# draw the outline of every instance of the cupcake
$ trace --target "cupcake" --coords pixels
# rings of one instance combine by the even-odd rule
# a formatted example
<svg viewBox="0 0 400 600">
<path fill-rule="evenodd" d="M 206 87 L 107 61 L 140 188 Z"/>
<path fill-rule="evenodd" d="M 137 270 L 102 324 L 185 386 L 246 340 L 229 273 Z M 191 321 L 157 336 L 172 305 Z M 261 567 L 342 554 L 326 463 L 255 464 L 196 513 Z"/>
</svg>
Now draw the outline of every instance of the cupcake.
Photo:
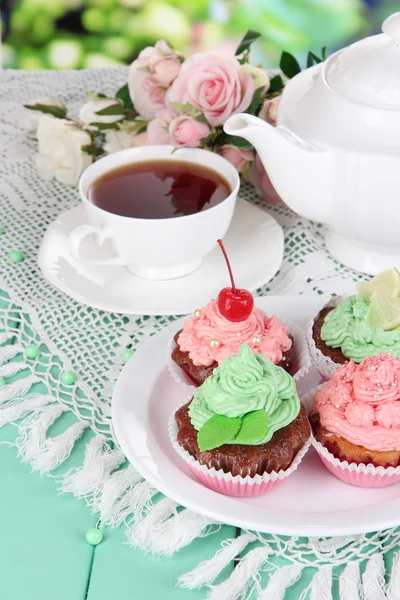
<svg viewBox="0 0 400 600">
<path fill-rule="evenodd" d="M 260 353 L 273 362 L 292 374 L 308 360 L 308 350 L 301 348 L 305 339 L 296 327 L 296 345 L 288 327 L 275 316 L 269 317 L 260 309 L 254 306 L 254 299 L 249 291 L 236 288 L 224 248 L 223 250 L 231 277 L 232 287 L 222 289 L 217 299 L 212 299 L 203 309 L 198 309 L 184 322 L 183 329 L 177 332 L 168 351 L 171 357 L 170 370 L 176 380 L 181 380 L 179 370 L 185 373 L 192 383 L 199 387 L 228 356 L 237 354 L 242 344 L 246 343 L 254 353 Z M 302 359 L 296 356 L 295 346 L 299 345 L 299 353 L 303 353 Z"/>
<path fill-rule="evenodd" d="M 314 365 L 325 378 L 329 377 L 337 367 L 349 360 L 359 364 L 365 357 L 378 355 L 382 352 L 393 354 L 396 358 L 400 358 L 400 275 L 396 268 L 388 271 L 383 272 L 368 282 L 362 282 L 357 285 L 358 294 L 345 298 L 338 298 L 332 299 L 309 325 L 307 336 Z"/>
<path fill-rule="evenodd" d="M 262 494 L 279 483 L 296 469 L 307 449 L 310 431 L 305 409 L 301 406 L 293 378 L 283 369 L 261 354 L 255 354 L 248 344 L 243 343 L 237 355 L 228 356 L 196 391 L 192 399 L 176 412 L 170 426 L 171 440 L 176 450 L 199 479 L 208 486 L 223 493 L 245 496 Z"/>
<path fill-rule="evenodd" d="M 318 389 L 313 398 L 313 407 L 310 417 L 314 438 L 313 443 L 327 468 L 337 477 L 351 484 L 367 487 L 381 487 L 395 483 L 400 480 L 400 360 L 391 355 L 383 354 L 366 358 L 358 365 L 351 361 L 338 368 L 327 383 Z"/>
</svg>

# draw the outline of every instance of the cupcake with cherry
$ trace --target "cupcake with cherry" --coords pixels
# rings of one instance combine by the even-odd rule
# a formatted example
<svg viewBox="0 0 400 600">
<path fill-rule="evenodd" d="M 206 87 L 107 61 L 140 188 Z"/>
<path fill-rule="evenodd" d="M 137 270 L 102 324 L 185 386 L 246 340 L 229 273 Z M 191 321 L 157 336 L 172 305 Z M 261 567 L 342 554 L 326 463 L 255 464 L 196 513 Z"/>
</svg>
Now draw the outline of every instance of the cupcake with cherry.
<svg viewBox="0 0 400 600">
<path fill-rule="evenodd" d="M 200 386 L 228 356 L 237 354 L 242 344 L 246 343 L 252 352 L 261 354 L 294 376 L 297 371 L 308 369 L 309 357 L 304 335 L 296 325 L 285 326 L 276 316 L 270 317 L 254 304 L 254 299 L 250 291 L 236 287 L 228 257 L 221 240 L 218 240 L 226 261 L 232 285 L 221 290 L 217 299 L 213 299 L 204 307 L 196 310 L 192 316 L 185 320 L 183 327 L 175 336 L 170 351 L 169 369 L 175 380 Z"/>
<path fill-rule="evenodd" d="M 314 437 L 313 444 L 324 464 L 333 475 L 348 483 L 363 487 L 384 487 L 400 481 L 400 360 L 391 355 L 383 354 L 363 359 L 360 364 L 349 361 L 337 369 L 328 381 L 313 394 L 313 406 L 310 418 Z"/>
<path fill-rule="evenodd" d="M 198 479 L 207 486 L 221 493 L 237 496 L 250 496 L 264 494 L 285 480 L 299 465 L 309 446 L 310 430 L 305 409 L 300 403 L 294 379 L 284 370 L 262 354 L 253 352 L 249 345 L 243 342 L 238 353 L 228 356 L 213 372 L 195 392 L 193 398 L 186 404 L 178 409 L 170 421 L 169 430 L 172 445 Z"/>
</svg>

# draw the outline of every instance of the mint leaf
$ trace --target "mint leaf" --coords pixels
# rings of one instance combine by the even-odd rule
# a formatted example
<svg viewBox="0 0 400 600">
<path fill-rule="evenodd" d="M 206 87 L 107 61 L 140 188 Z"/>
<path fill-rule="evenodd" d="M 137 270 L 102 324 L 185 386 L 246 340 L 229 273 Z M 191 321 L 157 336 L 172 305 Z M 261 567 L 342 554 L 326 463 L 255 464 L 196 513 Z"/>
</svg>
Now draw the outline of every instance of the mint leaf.
<svg viewBox="0 0 400 600">
<path fill-rule="evenodd" d="M 250 29 L 246 33 L 242 39 L 235 53 L 235 56 L 241 55 L 243 52 L 248 51 L 253 42 L 257 40 L 260 36 L 261 38 L 261 33 L 258 32 Z"/>
<path fill-rule="evenodd" d="M 270 79 L 270 86 L 268 90 L 268 94 L 282 90 L 284 86 L 283 81 L 280 75 L 277 75 Z"/>
<path fill-rule="evenodd" d="M 267 434 L 269 421 L 268 414 L 263 410 L 255 410 L 257 411 L 252 411 L 244 415 L 242 419 L 242 426 L 235 438 L 235 442 L 246 444 L 254 444 L 261 443 L 265 438 Z"/>
<path fill-rule="evenodd" d="M 46 114 L 50 114 L 55 117 L 58 118 L 65 118 L 67 111 L 65 107 L 61 108 L 57 106 L 51 106 L 39 104 L 34 104 L 36 105 L 24 105 L 25 108 L 42 112 Z"/>
<path fill-rule="evenodd" d="M 113 116 L 120 115 L 122 116 L 124 112 L 122 106 L 120 102 L 116 102 L 115 104 L 112 104 L 94 113 L 100 116 Z"/>
<path fill-rule="evenodd" d="M 120 88 L 117 92 L 116 94 L 116 98 L 120 100 L 123 104 L 125 109 L 128 110 L 134 110 L 134 107 L 129 93 L 129 89 L 128 84 L 126 84 Z"/>
<path fill-rule="evenodd" d="M 258 111 L 259 106 L 261 97 L 265 89 L 265 86 L 260 86 L 262 87 L 257 88 L 254 93 L 249 107 L 247 111 L 250 115 L 255 115 Z"/>
<path fill-rule="evenodd" d="M 213 415 L 200 429 L 197 438 L 200 451 L 212 450 L 230 441 L 234 440 L 236 435 L 240 429 L 242 420 L 239 418 L 231 418 L 221 415 Z"/>
<path fill-rule="evenodd" d="M 301 72 L 301 68 L 298 62 L 294 56 L 287 52 L 283 51 L 280 61 L 280 68 L 285 75 L 289 78 L 292 78 L 296 75 Z"/>
</svg>

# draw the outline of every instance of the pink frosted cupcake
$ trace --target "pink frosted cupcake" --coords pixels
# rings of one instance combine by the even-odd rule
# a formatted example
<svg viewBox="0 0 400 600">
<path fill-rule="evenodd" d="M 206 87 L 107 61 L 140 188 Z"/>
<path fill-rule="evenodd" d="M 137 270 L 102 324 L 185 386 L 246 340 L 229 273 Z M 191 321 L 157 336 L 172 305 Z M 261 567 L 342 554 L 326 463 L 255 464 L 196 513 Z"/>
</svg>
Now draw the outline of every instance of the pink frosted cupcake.
<svg viewBox="0 0 400 600">
<path fill-rule="evenodd" d="M 183 328 L 175 335 L 170 352 L 173 363 L 197 386 L 201 385 L 228 356 L 237 354 L 242 344 L 246 343 L 254 353 L 260 353 L 293 375 L 308 362 L 308 354 L 304 336 L 297 326 L 291 326 L 292 331 L 275 316 L 269 317 L 260 309 L 254 306 L 254 299 L 249 291 L 235 287 L 229 263 L 226 257 L 233 287 L 221 290 L 217 300 L 213 299 L 204 307 L 195 311 L 193 315 L 185 321 Z M 179 372 L 172 366 L 171 370 L 179 379 Z"/>
<path fill-rule="evenodd" d="M 365 487 L 383 487 L 400 481 L 400 360 L 391 355 L 383 354 L 378 356 L 366 358 L 358 365 L 350 361 L 336 370 L 329 381 L 315 393 L 310 418 L 314 435 L 314 445 L 326 467 L 337 477 L 349 483 Z"/>
</svg>

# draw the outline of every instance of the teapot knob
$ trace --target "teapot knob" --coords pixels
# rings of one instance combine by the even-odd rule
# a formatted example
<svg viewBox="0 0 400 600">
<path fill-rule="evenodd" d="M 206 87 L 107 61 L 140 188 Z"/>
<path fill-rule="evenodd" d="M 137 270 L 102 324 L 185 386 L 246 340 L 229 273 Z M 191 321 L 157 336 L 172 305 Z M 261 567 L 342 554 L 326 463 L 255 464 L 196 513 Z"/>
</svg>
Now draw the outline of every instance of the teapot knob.
<svg viewBox="0 0 400 600">
<path fill-rule="evenodd" d="M 397 42 L 400 42 L 400 11 L 391 15 L 383 22 L 382 29 L 383 32 Z"/>
</svg>

